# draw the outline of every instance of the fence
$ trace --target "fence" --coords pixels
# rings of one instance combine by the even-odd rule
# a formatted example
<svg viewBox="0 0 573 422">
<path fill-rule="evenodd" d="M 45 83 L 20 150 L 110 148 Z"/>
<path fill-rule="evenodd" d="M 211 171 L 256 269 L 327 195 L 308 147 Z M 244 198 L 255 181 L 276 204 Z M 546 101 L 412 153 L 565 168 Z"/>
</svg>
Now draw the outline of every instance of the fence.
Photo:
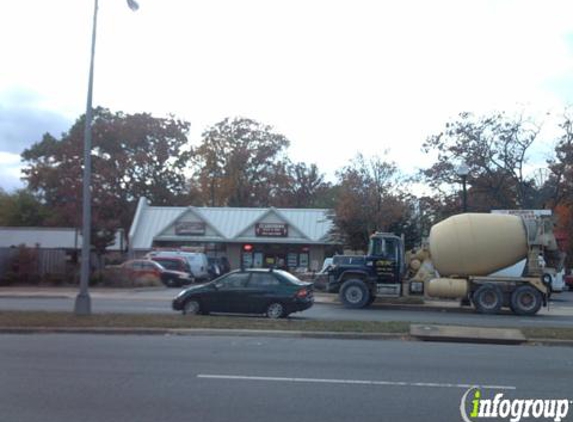
<svg viewBox="0 0 573 422">
<path fill-rule="evenodd" d="M 15 278 L 22 281 L 26 281 L 39 280 L 44 278 L 53 276 L 63 279 L 69 276 L 73 276 L 73 269 L 75 265 L 68 262 L 66 251 L 59 249 L 50 249 L 28 248 L 20 247 L 18 248 L 0 248 L 0 278 Z"/>
<path fill-rule="evenodd" d="M 79 281 L 81 251 L 61 249 L 48 249 L 19 246 L 21 247 L 0 248 L 0 282 L 8 283 L 15 282 L 38 282 L 42 281 L 74 283 Z M 125 254 L 116 252 L 109 252 L 103 257 L 99 257 L 92 253 L 90 261 L 91 272 L 103 269 L 106 264 L 112 264 L 121 262 L 126 258 Z"/>
</svg>

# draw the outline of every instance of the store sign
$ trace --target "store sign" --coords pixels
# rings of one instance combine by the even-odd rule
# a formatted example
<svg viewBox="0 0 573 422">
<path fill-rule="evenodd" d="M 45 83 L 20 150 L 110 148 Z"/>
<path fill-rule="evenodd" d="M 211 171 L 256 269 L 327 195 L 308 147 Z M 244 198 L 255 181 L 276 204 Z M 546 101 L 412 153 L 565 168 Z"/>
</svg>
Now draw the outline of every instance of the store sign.
<svg viewBox="0 0 573 422">
<path fill-rule="evenodd" d="M 288 225 L 283 223 L 256 223 L 255 228 L 255 233 L 257 237 L 288 237 Z"/>
<path fill-rule="evenodd" d="M 186 236 L 193 235 L 205 235 L 206 227 L 205 223 L 201 222 L 178 222 L 175 226 L 175 231 L 176 235 Z"/>
</svg>

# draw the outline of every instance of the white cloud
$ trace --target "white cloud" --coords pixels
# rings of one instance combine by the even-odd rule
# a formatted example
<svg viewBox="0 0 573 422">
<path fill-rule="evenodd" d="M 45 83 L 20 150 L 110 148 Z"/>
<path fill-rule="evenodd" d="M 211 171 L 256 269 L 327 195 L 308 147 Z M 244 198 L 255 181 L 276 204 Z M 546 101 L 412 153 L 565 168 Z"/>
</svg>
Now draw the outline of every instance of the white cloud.
<svg viewBox="0 0 573 422">
<path fill-rule="evenodd" d="M 100 1 L 94 102 L 120 111 L 148 111 L 160 115 L 171 113 L 192 121 L 192 140 L 197 143 L 204 127 L 230 115 L 248 116 L 275 126 L 292 140 L 292 159 L 317 162 L 320 168 L 332 174 L 358 152 L 368 155 L 391 149 L 391 156 L 407 171 L 428 164 L 429 159 L 419 151 L 425 137 L 442 129 L 444 123 L 460 111 L 525 110 L 544 116 L 545 110 L 558 111 L 569 99 L 554 85 L 572 83 L 573 54 L 567 37 L 573 32 L 573 3 L 562 1 L 406 1 L 400 2 L 359 0 L 274 2 L 259 0 L 162 1 L 140 0 L 140 12 L 132 13 L 121 0 Z M 91 16 L 91 2 L 30 0 L 26 2 L 3 2 L 0 6 L 0 37 L 13 40 L 5 51 L 0 88 L 23 86 L 42 95 L 43 106 L 73 119 L 84 112 Z"/>
<path fill-rule="evenodd" d="M 8 191 L 15 189 L 22 188 L 23 184 L 20 179 L 21 175 L 20 163 L 20 159 L 19 155 L 0 151 L 0 178 L 1 182 L 0 187 Z"/>
</svg>

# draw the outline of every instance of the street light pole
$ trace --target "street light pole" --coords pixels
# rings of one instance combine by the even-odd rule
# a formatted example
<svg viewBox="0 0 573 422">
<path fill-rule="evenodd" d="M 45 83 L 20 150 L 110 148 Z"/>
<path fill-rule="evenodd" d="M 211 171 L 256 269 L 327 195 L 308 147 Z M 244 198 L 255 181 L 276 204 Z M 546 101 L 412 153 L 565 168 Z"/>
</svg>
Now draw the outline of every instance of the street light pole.
<svg viewBox="0 0 573 422">
<path fill-rule="evenodd" d="M 468 175 L 470 170 L 466 163 L 462 162 L 456 170 L 456 174 L 461 178 L 462 184 L 462 208 L 464 214 L 468 211 L 467 202 L 467 188 L 466 184 Z"/>
<path fill-rule="evenodd" d="M 94 6 L 92 36 L 89 74 L 86 113 L 85 118 L 84 141 L 84 158 L 83 181 L 83 213 L 81 266 L 80 281 L 80 290 L 76 298 L 75 305 L 75 315 L 87 315 L 91 314 L 91 301 L 88 290 L 90 266 L 91 240 L 91 193 L 90 189 L 91 175 L 92 126 L 92 101 L 93 85 L 94 63 L 96 36 L 98 5 L 98 0 L 94 0 Z"/>
<path fill-rule="evenodd" d="M 83 203 L 82 226 L 82 247 L 81 260 L 80 289 L 75 301 L 74 311 L 76 315 L 87 315 L 91 314 L 91 300 L 88 289 L 89 283 L 91 244 L 91 163 L 92 137 L 92 100 L 95 50 L 98 7 L 98 0 L 94 0 L 94 5 L 92 35 L 90 62 L 84 134 L 84 158 L 83 181 Z M 128 6 L 135 12 L 138 8 L 138 4 L 133 0 L 127 0 Z"/>
</svg>

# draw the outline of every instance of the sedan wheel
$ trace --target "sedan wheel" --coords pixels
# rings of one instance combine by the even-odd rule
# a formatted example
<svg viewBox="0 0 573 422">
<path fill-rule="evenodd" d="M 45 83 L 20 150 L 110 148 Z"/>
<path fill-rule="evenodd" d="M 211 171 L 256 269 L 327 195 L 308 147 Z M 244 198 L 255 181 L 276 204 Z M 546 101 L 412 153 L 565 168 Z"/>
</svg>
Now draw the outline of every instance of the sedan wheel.
<svg viewBox="0 0 573 422">
<path fill-rule="evenodd" d="M 186 302 L 184 306 L 183 313 L 187 315 L 197 315 L 200 311 L 200 302 L 194 299 L 191 299 Z"/>
<path fill-rule="evenodd" d="M 271 319 L 276 319 L 281 318 L 285 315 L 285 311 L 284 307 L 281 303 L 275 302 L 269 305 L 266 312 L 267 317 Z"/>
</svg>

